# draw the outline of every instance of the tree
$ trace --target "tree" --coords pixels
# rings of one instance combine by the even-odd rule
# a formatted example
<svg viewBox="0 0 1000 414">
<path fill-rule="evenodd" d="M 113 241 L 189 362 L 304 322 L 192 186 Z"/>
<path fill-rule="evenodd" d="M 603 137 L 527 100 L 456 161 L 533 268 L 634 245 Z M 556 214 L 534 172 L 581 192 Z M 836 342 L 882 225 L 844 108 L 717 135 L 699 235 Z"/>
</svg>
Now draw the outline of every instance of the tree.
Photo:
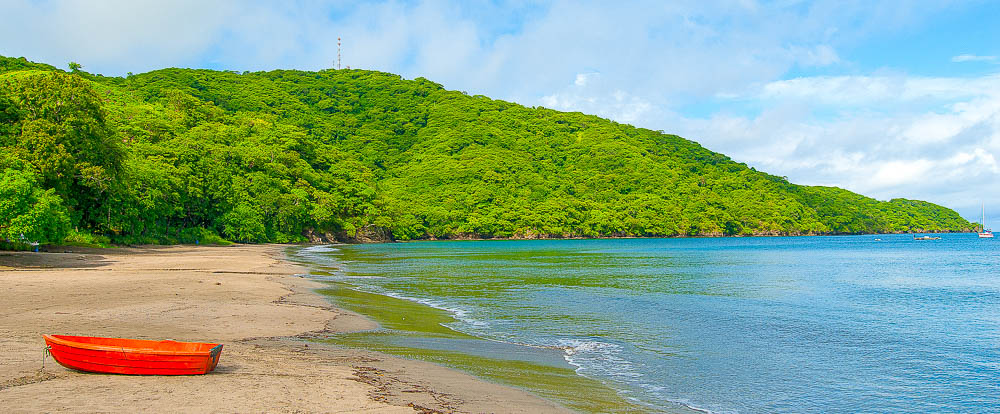
<svg viewBox="0 0 1000 414">
<path fill-rule="evenodd" d="M 61 241 L 70 229 L 69 217 L 60 197 L 55 194 L 53 190 L 45 190 L 39 187 L 36 177 L 24 163 L 11 157 L 0 155 L 0 217 L 0 238 L 12 241 L 48 243 Z"/>
<path fill-rule="evenodd" d="M 237 206 L 223 218 L 225 234 L 232 240 L 247 243 L 267 241 L 264 223 L 264 219 L 259 210 L 246 203 L 242 203 Z"/>
<path fill-rule="evenodd" d="M 19 134 L 15 140 L 6 140 L 6 150 L 33 165 L 44 188 L 51 188 L 68 203 L 74 222 L 89 227 L 98 221 L 107 190 L 120 174 L 125 153 L 114 129 L 107 125 L 105 112 L 101 104 L 101 100 L 86 79 L 58 73 L 44 73 L 20 77 L 11 82 L 7 95 L 16 112 L 20 128 L 14 128 Z"/>
<path fill-rule="evenodd" d="M 14 132 L 19 118 L 16 107 L 7 94 L 5 89 L 0 89 L 0 146 L 11 145 L 14 141 Z"/>
<path fill-rule="evenodd" d="M 76 62 L 69 62 L 68 65 L 69 69 L 73 72 L 76 72 L 82 69 L 82 65 Z"/>
</svg>

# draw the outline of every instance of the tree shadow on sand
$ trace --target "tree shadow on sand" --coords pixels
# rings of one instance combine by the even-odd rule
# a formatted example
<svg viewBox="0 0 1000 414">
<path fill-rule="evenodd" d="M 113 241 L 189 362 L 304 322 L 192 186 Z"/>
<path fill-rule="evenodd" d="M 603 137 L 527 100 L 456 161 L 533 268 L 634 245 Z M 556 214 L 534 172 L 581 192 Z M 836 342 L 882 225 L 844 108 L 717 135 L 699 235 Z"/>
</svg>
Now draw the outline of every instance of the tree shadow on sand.
<svg viewBox="0 0 1000 414">
<path fill-rule="evenodd" d="M 47 252 L 43 253 L 25 252 L 0 252 L 0 271 L 16 271 L 52 269 L 95 268 L 108 266 L 111 262 L 101 255 L 76 252 Z"/>
</svg>

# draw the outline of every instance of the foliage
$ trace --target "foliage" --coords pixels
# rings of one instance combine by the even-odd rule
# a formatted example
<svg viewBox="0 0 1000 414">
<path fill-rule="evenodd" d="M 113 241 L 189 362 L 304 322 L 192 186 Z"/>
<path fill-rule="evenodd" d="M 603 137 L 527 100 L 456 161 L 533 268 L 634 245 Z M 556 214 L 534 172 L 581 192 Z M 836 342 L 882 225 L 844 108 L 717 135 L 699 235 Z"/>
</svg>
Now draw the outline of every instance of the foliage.
<svg viewBox="0 0 1000 414">
<path fill-rule="evenodd" d="M 1 78 L 5 98 L 0 100 L 0 106 L 7 106 L 3 122 L 8 133 L 0 137 L 0 143 L 6 152 L 26 161 L 36 168 L 43 187 L 52 189 L 68 203 L 74 222 L 97 223 L 98 219 L 91 216 L 98 213 L 106 192 L 117 179 L 125 153 L 117 139 L 115 131 L 106 125 L 102 102 L 86 79 L 57 72 L 29 72 Z"/>
<path fill-rule="evenodd" d="M 32 242 L 47 243 L 61 240 L 68 232 L 70 225 L 68 213 L 62 204 L 62 199 L 51 189 L 45 190 L 40 186 L 34 173 L 27 164 L 6 154 L 0 154 L 0 240 L 22 243 Z"/>
<path fill-rule="evenodd" d="M 208 229 L 198 227 L 184 229 L 181 233 L 178 239 L 178 242 L 186 244 L 204 244 L 225 246 L 228 245 L 232 245 L 233 243 L 224 239 Z"/>
<path fill-rule="evenodd" d="M 99 248 L 106 248 L 111 247 L 111 242 L 109 238 L 105 236 L 82 232 L 74 229 L 70 231 L 68 235 L 62 240 L 61 245 L 80 247 Z"/>
<path fill-rule="evenodd" d="M 218 234 L 240 242 L 297 242 L 312 237 L 364 239 L 384 235 L 397 239 L 481 237 L 560 237 L 813 234 L 917 231 L 963 231 L 972 226 L 950 209 L 927 203 L 900 199 L 883 202 L 836 188 L 799 186 L 753 169 L 680 137 L 621 124 L 588 115 L 532 108 L 448 90 L 425 79 L 405 80 L 396 75 L 362 70 L 280 71 L 249 73 L 168 69 L 120 78 L 95 76 L 77 69 L 71 75 L 45 65 L 0 56 L 0 146 L 38 169 L 41 185 L 65 200 L 73 225 L 120 243 L 188 243 Z"/>
</svg>

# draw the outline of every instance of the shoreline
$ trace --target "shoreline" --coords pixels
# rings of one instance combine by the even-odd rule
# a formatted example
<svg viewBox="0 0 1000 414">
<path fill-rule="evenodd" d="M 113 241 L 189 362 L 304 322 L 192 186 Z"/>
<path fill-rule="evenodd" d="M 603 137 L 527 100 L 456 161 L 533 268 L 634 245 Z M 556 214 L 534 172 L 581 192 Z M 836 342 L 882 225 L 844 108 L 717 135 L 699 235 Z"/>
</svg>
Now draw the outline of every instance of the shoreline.
<svg viewBox="0 0 1000 414">
<path fill-rule="evenodd" d="M 0 339 L 6 351 L 0 356 L 0 399 L 15 412 L 58 411 L 130 411 L 141 410 L 245 412 L 249 411 L 346 412 L 570 412 L 561 406 L 523 390 L 487 382 L 460 371 L 425 362 L 400 358 L 376 352 L 326 345 L 308 340 L 322 335 L 375 329 L 376 324 L 363 316 L 335 307 L 315 290 L 326 285 L 300 276 L 305 271 L 285 255 L 286 245 L 239 245 L 235 246 L 156 246 L 104 249 L 52 247 L 47 253 L 0 252 Z M 185 377 L 98 375 L 69 370 L 48 359 L 42 368 L 42 333 L 219 342 L 226 345 L 216 371 L 208 375 Z"/>
<path fill-rule="evenodd" d="M 317 291 L 339 307 L 355 312 L 375 322 L 379 329 L 322 336 L 314 339 L 349 348 L 379 352 L 413 360 L 426 361 L 464 372 L 491 383 L 497 383 L 525 390 L 576 412 L 645 412 L 641 404 L 622 398 L 620 390 L 609 386 L 602 381 L 578 374 L 579 366 L 572 364 L 567 358 L 569 347 L 531 345 L 487 338 L 457 329 L 450 325 L 461 320 L 461 310 L 441 307 L 416 298 L 393 294 L 372 292 L 331 276 L 344 270 L 344 264 L 322 253 L 316 255 L 312 248 L 325 246 L 313 246 L 299 249 L 291 248 L 286 251 L 290 259 L 310 268 L 310 277 L 320 281 L 327 286 Z"/>
<path fill-rule="evenodd" d="M 346 270 L 345 263 L 314 249 L 329 246 L 337 250 L 337 245 L 330 244 L 288 249 L 287 254 L 292 261 L 310 267 L 310 276 L 330 285 L 319 292 L 341 307 L 361 314 L 379 324 L 378 330 L 333 335 L 326 340 L 339 346 L 376 351 L 411 359 L 429 361 L 466 372 L 489 381 L 524 389 L 577 412 L 606 412 L 610 413 L 659 412 L 682 414 L 698 414 L 707 411 L 678 402 L 659 407 L 633 397 L 625 397 L 633 391 L 626 388 L 615 387 L 597 378 L 579 373 L 582 366 L 571 358 L 576 348 L 570 345 L 537 345 L 490 338 L 456 328 L 453 324 L 463 321 L 475 324 L 462 316 L 464 310 L 445 306 L 438 302 L 395 293 L 369 290 L 335 276 Z M 344 248 L 352 245 L 338 244 Z"/>
<path fill-rule="evenodd" d="M 359 239 L 337 240 L 309 242 L 303 245 L 331 245 L 344 244 L 348 245 L 437 241 L 529 241 L 534 240 L 545 241 L 568 240 L 621 240 L 644 239 L 693 239 L 716 238 L 757 238 L 804 237 L 833 237 L 856 236 L 903 235 L 934 234 L 975 234 L 975 231 L 940 230 L 938 231 L 916 231 L 872 233 L 791 233 L 785 234 L 781 233 L 735 234 L 731 235 L 721 234 L 679 235 L 666 236 L 662 235 L 650 236 L 600 236 L 596 237 L 582 236 L 563 236 L 559 237 L 541 236 L 482 237 L 481 235 L 473 236 L 460 235 L 455 237 L 444 238 L 430 237 L 403 240 L 372 238 L 366 237 Z"/>
</svg>

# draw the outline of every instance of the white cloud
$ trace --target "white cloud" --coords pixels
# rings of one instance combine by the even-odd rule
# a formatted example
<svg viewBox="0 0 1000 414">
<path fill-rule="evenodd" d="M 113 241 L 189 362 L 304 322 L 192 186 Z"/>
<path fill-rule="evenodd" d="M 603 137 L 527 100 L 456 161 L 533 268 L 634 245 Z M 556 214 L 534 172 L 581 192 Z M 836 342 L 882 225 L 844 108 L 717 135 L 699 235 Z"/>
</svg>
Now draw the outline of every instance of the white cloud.
<svg viewBox="0 0 1000 414">
<path fill-rule="evenodd" d="M 997 60 L 997 56 L 984 56 L 976 55 L 964 54 L 962 55 L 958 55 L 951 58 L 951 62 L 993 62 Z"/>
<path fill-rule="evenodd" d="M 873 176 L 869 179 L 868 186 L 872 188 L 891 188 L 902 184 L 906 184 L 916 179 L 923 179 L 925 174 L 933 167 L 932 163 L 926 160 L 919 160 L 893 161 L 889 161 L 881 164 L 876 168 Z"/>
<path fill-rule="evenodd" d="M 739 98 L 779 101 L 784 100 L 798 100 L 826 104 L 844 106 L 869 105 L 877 103 L 912 103 L 918 101 L 949 102 L 960 99 L 976 96 L 989 95 L 993 96 L 1000 95 L 1000 74 L 969 79 L 957 78 L 935 78 L 900 75 L 892 76 L 825 76 L 793 79 L 770 82 L 755 88 L 750 88 L 742 94 L 730 95 Z"/>
<path fill-rule="evenodd" d="M 597 75 L 597 73 L 578 73 L 574 82 L 575 86 L 586 86 L 589 80 Z"/>
<path fill-rule="evenodd" d="M 634 123 L 648 115 L 655 108 L 650 102 L 622 90 L 614 88 L 607 84 L 598 73 L 588 73 L 586 74 L 577 74 L 573 83 L 556 93 L 541 97 L 539 101 L 544 107 L 565 111 L 576 111 L 596 115 L 626 123 Z"/>
<path fill-rule="evenodd" d="M 791 52 L 802 65 L 807 66 L 825 66 L 840 62 L 840 58 L 834 48 L 825 44 L 821 44 L 811 48 L 791 47 Z"/>
<path fill-rule="evenodd" d="M 192 66 L 208 61 L 218 68 L 242 70 L 294 67 L 308 70 L 329 67 L 336 57 L 336 37 L 344 37 L 344 62 L 355 67 L 392 71 L 409 77 L 426 76 L 443 82 L 450 87 L 525 101 L 539 98 L 562 86 L 566 76 L 598 71 L 630 93 L 646 91 L 708 95 L 750 82 L 770 81 L 795 64 L 814 66 L 840 62 L 832 36 L 839 27 L 849 28 L 884 18 L 878 11 L 884 6 L 840 5 L 832 8 L 826 0 L 807 6 L 780 3 L 763 5 L 754 1 L 676 2 L 642 1 L 626 4 L 555 1 L 541 4 L 513 1 L 495 4 L 435 1 L 342 3 L 316 1 L 291 4 L 227 0 L 162 2 L 113 0 L 94 2 L 11 0 L 2 5 L 5 24 L 0 27 L 0 53 L 25 56 L 59 64 L 74 58 L 93 71 L 112 75 L 166 66 Z M 497 17 L 513 20 L 506 27 Z"/>
<path fill-rule="evenodd" d="M 901 76 L 887 77 L 866 76 L 814 77 L 772 82 L 729 95 L 733 101 L 759 103 L 764 109 L 759 116 L 716 116 L 706 119 L 675 118 L 671 120 L 687 136 L 709 147 L 774 174 L 788 176 L 794 181 L 806 184 L 839 186 L 881 199 L 901 197 L 927 200 L 948 205 L 973 218 L 980 202 L 1000 207 L 1000 170 L 996 161 L 1000 156 L 1000 76 L 992 75 L 970 78 L 926 78 Z M 837 109 L 832 116 L 829 108 Z"/>
</svg>

